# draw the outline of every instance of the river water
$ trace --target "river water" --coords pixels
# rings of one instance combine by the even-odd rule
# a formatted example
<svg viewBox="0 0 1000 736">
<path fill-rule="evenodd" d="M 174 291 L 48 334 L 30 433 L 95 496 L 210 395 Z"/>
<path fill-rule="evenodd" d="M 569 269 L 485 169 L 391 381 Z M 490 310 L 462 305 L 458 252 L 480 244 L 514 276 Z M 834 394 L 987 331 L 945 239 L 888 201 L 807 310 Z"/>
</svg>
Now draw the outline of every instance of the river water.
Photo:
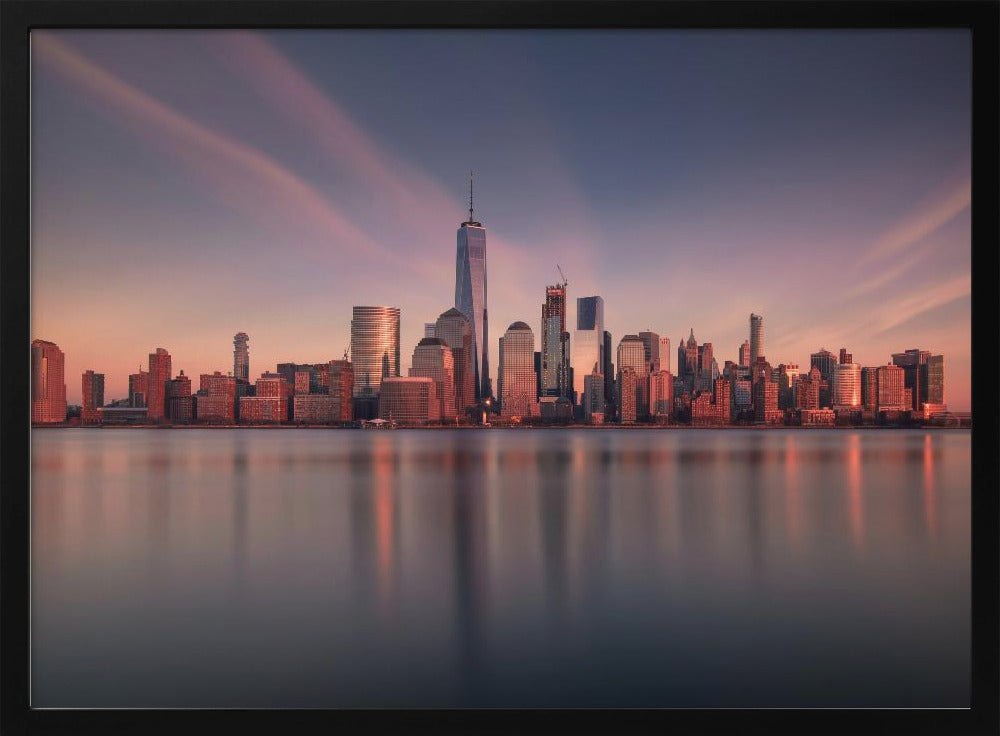
<svg viewBox="0 0 1000 736">
<path fill-rule="evenodd" d="M 42 707 L 965 707 L 969 705 L 971 433 L 964 430 L 635 430 L 609 429 L 480 430 L 117 429 L 36 429 L 32 431 L 32 706 Z"/>
</svg>

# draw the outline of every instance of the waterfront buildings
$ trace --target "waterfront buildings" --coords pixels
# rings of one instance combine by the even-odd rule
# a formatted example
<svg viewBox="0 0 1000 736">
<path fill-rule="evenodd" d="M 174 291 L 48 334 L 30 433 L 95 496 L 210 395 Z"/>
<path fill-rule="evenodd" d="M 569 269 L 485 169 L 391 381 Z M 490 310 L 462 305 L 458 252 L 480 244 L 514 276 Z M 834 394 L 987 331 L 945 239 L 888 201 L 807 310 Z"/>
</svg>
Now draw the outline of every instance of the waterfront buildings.
<svg viewBox="0 0 1000 736">
<path fill-rule="evenodd" d="M 488 326 L 487 293 L 486 232 L 481 223 L 476 221 L 473 216 L 472 183 L 470 175 L 470 190 L 469 219 L 461 224 L 457 232 L 455 307 L 467 317 L 472 328 L 472 350 L 474 370 L 474 382 L 477 401 L 489 397 L 492 393 L 488 355 L 489 335 Z"/>
<path fill-rule="evenodd" d="M 463 416 L 467 409 L 476 405 L 475 370 L 473 348 L 473 335 L 470 321 L 462 312 L 455 308 L 451 308 L 439 316 L 435 324 L 435 336 L 449 346 L 453 357 L 456 410 Z"/>
<path fill-rule="evenodd" d="M 589 424 L 603 424 L 605 419 L 604 377 L 600 370 L 600 364 L 595 362 L 593 372 L 584 377 L 584 390 L 582 401 L 584 420 Z"/>
<path fill-rule="evenodd" d="M 147 417 L 152 423 L 164 420 L 167 415 L 166 397 L 167 393 L 167 385 L 172 376 L 171 357 L 168 351 L 162 348 L 157 348 L 155 352 L 148 355 L 148 383 L 146 399 Z"/>
<path fill-rule="evenodd" d="M 36 423 L 57 423 L 65 421 L 67 412 L 66 389 L 64 378 L 65 364 L 65 357 L 59 346 L 52 342 L 36 339 L 31 344 L 31 366 L 32 370 L 31 401 L 31 422 Z"/>
<path fill-rule="evenodd" d="M 238 388 L 240 384 L 249 385 L 238 381 L 235 377 L 225 375 L 217 371 L 212 374 L 200 374 L 199 389 L 195 397 L 195 413 L 199 423 L 231 424 L 235 422 L 239 393 Z"/>
<path fill-rule="evenodd" d="M 838 363 L 834 367 L 832 390 L 832 406 L 836 409 L 858 409 L 861 405 L 861 367 L 854 363 Z"/>
<path fill-rule="evenodd" d="M 577 312 L 576 329 L 572 341 L 572 365 L 574 369 L 573 391 L 577 394 L 579 403 L 583 405 L 586 392 L 585 379 L 590 373 L 591 367 L 596 363 L 603 377 L 604 357 L 604 300 L 601 296 L 577 297 Z"/>
<path fill-rule="evenodd" d="M 333 410 L 337 421 L 345 422 L 352 420 L 352 402 L 354 379 L 354 373 L 353 364 L 346 360 L 331 360 L 326 364 L 325 377 L 327 393 L 335 401 Z"/>
<path fill-rule="evenodd" d="M 82 374 L 82 397 L 81 424 L 96 424 L 101 422 L 101 416 L 99 411 L 104 405 L 104 384 L 105 376 L 101 373 L 96 373 L 92 370 L 88 370 Z"/>
<path fill-rule="evenodd" d="M 637 396 L 639 389 L 639 377 L 635 369 L 630 366 L 619 367 L 618 384 L 619 405 L 618 412 L 619 422 L 624 425 L 633 424 L 637 421 Z"/>
<path fill-rule="evenodd" d="M 614 363 L 612 357 L 612 334 L 608 331 L 604 331 L 603 336 L 603 352 L 604 360 L 601 368 L 604 376 L 605 386 L 604 396 L 605 400 L 605 419 L 609 420 L 614 418 L 615 397 L 615 382 Z"/>
<path fill-rule="evenodd" d="M 905 371 L 902 367 L 892 364 L 879 366 L 875 369 L 876 375 L 876 410 L 880 412 L 885 411 L 903 411 L 911 409 L 911 403 L 908 397 L 905 381 Z"/>
<path fill-rule="evenodd" d="M 500 382 L 501 390 L 500 403 L 502 417 L 525 417 L 538 415 L 540 411 L 536 398 L 536 378 L 534 370 L 534 336 L 529 326 L 520 320 L 509 326 L 500 343 Z"/>
<path fill-rule="evenodd" d="M 763 318 L 762 316 L 751 313 L 749 320 L 750 324 L 750 366 L 756 364 L 757 360 L 765 355 L 764 348 Z"/>
<path fill-rule="evenodd" d="M 146 406 L 146 398 L 148 390 L 148 373 L 144 371 L 140 368 L 137 373 L 129 374 L 129 395 L 128 402 L 131 407 L 138 408 Z"/>
<path fill-rule="evenodd" d="M 738 352 L 738 366 L 749 368 L 751 364 L 750 351 L 750 345 L 749 341 L 744 341 L 741 345 Z"/>
<path fill-rule="evenodd" d="M 354 397 L 377 397 L 384 372 L 390 377 L 398 377 L 400 373 L 400 308 L 385 306 L 354 306 L 351 324 L 351 356 L 354 373 Z"/>
<path fill-rule="evenodd" d="M 195 405 L 192 395 L 190 378 L 181 370 L 178 376 L 166 382 L 165 415 L 172 423 L 190 423 L 195 417 Z"/>
<path fill-rule="evenodd" d="M 541 332 L 542 388 L 542 396 L 569 397 L 572 390 L 569 371 L 570 366 L 569 341 L 569 334 L 566 330 L 566 290 L 565 283 L 546 287 L 546 299 L 542 306 Z"/>
<path fill-rule="evenodd" d="M 624 335 L 619 343 L 617 353 L 617 368 L 619 376 L 618 397 L 618 410 L 621 423 L 626 423 L 624 411 L 627 405 L 632 417 L 632 422 L 648 417 L 649 410 L 648 389 L 649 368 L 645 356 L 645 343 L 635 334 Z M 623 377 L 626 370 L 630 370 L 633 374 L 629 379 L 631 388 L 626 388 Z"/>
<path fill-rule="evenodd" d="M 313 425 L 339 423 L 342 419 L 340 413 L 341 402 L 339 397 L 326 394 L 302 394 L 296 393 L 292 400 L 292 418 L 294 422 L 301 424 L 309 424 Z"/>
<path fill-rule="evenodd" d="M 435 337 L 424 337 L 418 342 L 412 357 L 412 365 L 409 372 L 410 377 L 429 377 L 435 382 L 435 392 L 439 403 L 438 416 L 443 421 L 454 421 L 457 416 L 455 400 L 455 383 L 454 360 L 450 347 L 442 340 Z"/>
<path fill-rule="evenodd" d="M 861 383 L 861 403 L 862 409 L 866 412 L 878 412 L 878 386 L 877 367 L 862 367 L 860 375 Z"/>
<path fill-rule="evenodd" d="M 828 407 L 832 404 L 831 390 L 833 382 L 834 366 L 838 364 L 837 356 L 835 356 L 824 348 L 821 348 L 821 350 L 810 355 L 810 368 L 815 367 L 819 369 L 821 380 L 819 386 L 819 397 L 820 407 Z"/>
<path fill-rule="evenodd" d="M 823 380 L 821 373 L 818 367 L 814 365 L 806 376 L 801 376 L 795 387 L 794 391 L 795 401 L 794 405 L 796 409 L 805 410 L 818 410 L 820 407 L 820 391 Z"/>
<path fill-rule="evenodd" d="M 674 393 L 673 376 L 670 372 L 662 367 L 663 353 L 661 353 L 661 369 L 649 374 L 649 415 L 660 421 L 666 421 L 673 412 L 673 397 Z"/>
<path fill-rule="evenodd" d="M 434 380 L 428 377 L 409 376 L 411 377 L 388 377 L 382 383 L 378 399 L 378 418 L 403 424 L 425 424 L 440 421 L 440 403 L 438 399 Z"/>
<path fill-rule="evenodd" d="M 658 334 L 650 331 L 638 332 L 638 337 L 642 340 L 644 347 L 644 356 L 646 364 L 646 370 L 651 373 L 659 371 L 661 359 L 660 350 L 660 339 Z"/>
<path fill-rule="evenodd" d="M 249 382 L 249 338 L 247 334 L 243 332 L 238 332 L 234 337 L 234 365 L 233 376 L 238 380 Z"/>
<path fill-rule="evenodd" d="M 779 424 L 783 418 L 783 413 L 778 406 L 778 387 L 776 383 L 766 380 L 755 381 L 753 385 L 753 400 L 755 412 L 755 419 L 757 423 L 770 424 Z"/>
<path fill-rule="evenodd" d="M 923 404 L 943 405 L 944 401 L 944 360 L 942 355 L 933 355 L 927 350 L 909 349 L 902 353 L 893 353 L 892 358 L 893 364 L 904 369 L 905 387 L 911 391 L 911 409 L 916 412 L 923 412 Z"/>
<path fill-rule="evenodd" d="M 293 387 L 278 373 L 264 373 L 256 380 L 254 396 L 239 397 L 239 422 L 244 423 L 277 423 L 289 420 Z"/>
</svg>

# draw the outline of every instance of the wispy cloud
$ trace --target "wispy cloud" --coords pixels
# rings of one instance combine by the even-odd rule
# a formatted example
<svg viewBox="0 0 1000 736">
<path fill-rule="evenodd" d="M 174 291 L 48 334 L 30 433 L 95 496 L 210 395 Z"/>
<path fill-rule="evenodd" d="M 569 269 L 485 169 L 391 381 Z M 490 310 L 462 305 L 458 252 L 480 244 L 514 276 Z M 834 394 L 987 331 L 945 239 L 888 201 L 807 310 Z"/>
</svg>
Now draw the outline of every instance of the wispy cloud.
<svg viewBox="0 0 1000 736">
<path fill-rule="evenodd" d="M 873 335 L 877 336 L 907 322 L 921 314 L 971 294 L 971 274 L 966 273 L 955 276 L 945 281 L 925 289 L 919 290 L 883 305 L 879 308 L 873 319 Z"/>
<path fill-rule="evenodd" d="M 971 180 L 967 166 L 962 166 L 962 173 L 946 180 L 919 205 L 882 234 L 876 241 L 870 250 L 857 261 L 857 267 L 867 266 L 873 262 L 899 253 L 919 244 L 923 239 L 940 228 L 971 205 Z"/>
<path fill-rule="evenodd" d="M 334 247 L 362 256 L 384 258 L 390 255 L 384 247 L 370 238 L 313 186 L 266 154 L 233 138 L 215 131 L 179 112 L 114 75 L 50 34 L 35 34 L 32 45 L 35 60 L 56 72 L 114 120 L 183 162 L 206 181 L 212 182 L 213 191 L 220 199 L 269 225 L 310 228 Z"/>
</svg>

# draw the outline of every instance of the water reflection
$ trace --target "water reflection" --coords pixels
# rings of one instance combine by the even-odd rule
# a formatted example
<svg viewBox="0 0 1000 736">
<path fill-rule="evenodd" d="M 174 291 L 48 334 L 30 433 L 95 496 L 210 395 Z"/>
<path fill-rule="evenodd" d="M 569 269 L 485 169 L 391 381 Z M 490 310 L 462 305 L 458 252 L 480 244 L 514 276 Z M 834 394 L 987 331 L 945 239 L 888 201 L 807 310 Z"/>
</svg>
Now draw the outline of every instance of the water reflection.
<svg viewBox="0 0 1000 736">
<path fill-rule="evenodd" d="M 310 432 L 286 431 L 64 432 L 50 429 L 32 435 L 33 687 L 41 706 L 211 706 L 213 693 L 226 692 L 226 706 L 432 706 L 741 705 L 956 705 L 967 703 L 968 635 L 969 432 L 713 431 Z M 87 677 L 78 663 L 102 661 L 102 678 Z"/>
</svg>

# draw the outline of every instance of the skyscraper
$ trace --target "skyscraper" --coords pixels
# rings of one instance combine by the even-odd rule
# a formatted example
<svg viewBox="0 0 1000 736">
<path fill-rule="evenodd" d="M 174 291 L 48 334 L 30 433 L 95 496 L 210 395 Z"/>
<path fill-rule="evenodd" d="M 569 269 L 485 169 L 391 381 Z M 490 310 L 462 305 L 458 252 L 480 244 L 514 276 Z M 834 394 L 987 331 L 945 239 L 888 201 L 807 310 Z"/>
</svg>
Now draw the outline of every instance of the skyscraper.
<svg viewBox="0 0 1000 736">
<path fill-rule="evenodd" d="M 351 353 L 354 375 L 353 396 L 373 398 L 377 395 L 386 366 L 389 377 L 398 377 L 400 373 L 400 308 L 385 306 L 354 306 L 351 324 Z"/>
<path fill-rule="evenodd" d="M 455 395 L 456 409 L 460 415 L 464 414 L 465 409 L 476 405 L 475 374 L 472 328 L 469 320 L 462 312 L 455 308 L 451 308 L 439 316 L 435 324 L 435 337 L 444 341 L 452 351 L 455 377 Z"/>
<path fill-rule="evenodd" d="M 146 405 L 148 409 L 147 416 L 150 421 L 159 421 L 167 416 L 167 383 L 172 379 L 171 357 L 168 351 L 162 348 L 157 348 L 155 352 L 148 355 L 148 365 L 149 371 L 148 380 L 147 401 Z"/>
<path fill-rule="evenodd" d="M 519 416 L 524 417 L 537 414 L 536 387 L 536 380 L 534 368 L 534 336 L 529 326 L 521 321 L 516 321 L 509 326 L 500 343 L 502 372 L 500 382 L 502 386 L 501 405 L 501 412 L 504 417 Z"/>
<path fill-rule="evenodd" d="M 487 275 L 486 266 L 486 229 L 473 218 L 472 181 L 470 172 L 470 186 L 469 219 L 462 223 L 457 233 L 455 307 L 468 318 L 472 327 L 472 351 L 474 358 L 474 380 L 477 400 L 491 396 L 491 386 L 488 353 Z"/>
<path fill-rule="evenodd" d="M 660 354 L 660 340 L 658 334 L 650 331 L 638 332 L 639 338 L 643 341 L 645 353 L 646 369 L 651 372 L 656 372 L 660 370 L 661 355 Z"/>
<path fill-rule="evenodd" d="M 758 357 L 764 356 L 763 333 L 763 320 L 762 316 L 751 313 L 750 318 L 750 366 L 756 364 Z"/>
<path fill-rule="evenodd" d="M 861 374 L 860 365 L 852 363 L 839 363 L 834 366 L 834 379 L 832 383 L 832 405 L 836 408 L 858 408 L 861 404 Z"/>
<path fill-rule="evenodd" d="M 622 423 L 626 422 L 626 415 L 621 413 L 624 407 L 631 407 L 632 420 L 648 417 L 648 384 L 649 366 L 646 361 L 644 343 L 636 334 L 623 336 L 617 349 L 618 401 L 619 418 Z M 632 378 L 626 379 L 622 377 L 630 370 Z M 629 390 L 635 394 L 630 397 Z"/>
<path fill-rule="evenodd" d="M 88 370 L 82 374 L 82 399 L 81 422 L 85 424 L 99 423 L 100 416 L 97 410 L 104 406 L 104 374 L 96 373 L 92 370 Z"/>
<path fill-rule="evenodd" d="M 584 384 L 586 376 L 591 374 L 593 366 L 597 363 L 599 371 L 603 377 L 604 355 L 604 299 L 599 296 L 577 298 L 577 323 L 572 348 L 572 365 L 574 369 L 574 381 L 573 390 L 577 393 L 579 403 L 583 405 L 586 392 Z"/>
<path fill-rule="evenodd" d="M 55 423 L 65 421 L 67 412 L 66 391 L 64 380 L 65 358 L 60 348 L 54 343 L 43 340 L 34 340 L 31 345 L 32 382 L 31 421 L 35 423 Z"/>
<path fill-rule="evenodd" d="M 613 419 L 615 398 L 615 379 L 612 344 L 612 337 L 610 332 L 606 331 L 603 334 L 603 352 L 604 360 L 602 366 L 602 372 L 604 376 L 605 386 L 605 419 Z"/>
<path fill-rule="evenodd" d="M 568 333 L 566 333 L 566 288 L 564 283 L 546 287 L 546 299 L 542 306 L 541 337 L 542 369 L 542 396 L 568 397 L 571 390 L 569 383 L 569 370 Z"/>
<path fill-rule="evenodd" d="M 411 367 L 409 373 L 410 377 L 428 377 L 435 381 L 435 390 L 439 404 L 439 415 L 442 421 L 452 421 L 457 417 L 455 401 L 454 359 L 450 347 L 441 339 L 434 337 L 425 337 L 418 342 L 414 350 Z"/>
<path fill-rule="evenodd" d="M 243 332 L 239 332 L 234 337 L 234 368 L 233 375 L 238 380 L 249 381 L 249 350 L 248 345 L 249 339 L 247 334 Z"/>
<path fill-rule="evenodd" d="M 750 356 L 750 345 L 749 341 L 744 341 L 739 348 L 739 366 L 744 367 L 751 367 Z"/>
<path fill-rule="evenodd" d="M 905 387 L 911 390 L 911 408 L 915 411 L 922 411 L 924 403 L 937 404 L 943 404 L 944 391 L 943 366 L 943 355 L 932 356 L 928 350 L 910 349 L 902 353 L 893 353 L 892 358 L 893 364 L 903 368 L 905 379 Z"/>
</svg>

